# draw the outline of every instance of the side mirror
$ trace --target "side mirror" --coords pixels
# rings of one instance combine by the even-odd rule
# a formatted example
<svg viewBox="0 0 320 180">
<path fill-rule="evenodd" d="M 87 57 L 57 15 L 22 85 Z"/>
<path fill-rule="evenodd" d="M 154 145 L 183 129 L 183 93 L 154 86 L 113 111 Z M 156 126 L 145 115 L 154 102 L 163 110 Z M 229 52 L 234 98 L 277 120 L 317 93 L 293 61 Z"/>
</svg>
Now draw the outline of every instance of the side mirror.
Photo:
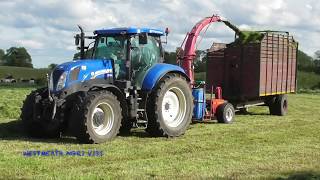
<svg viewBox="0 0 320 180">
<path fill-rule="evenodd" d="M 148 38 L 147 33 L 140 33 L 139 36 L 139 44 L 147 44 L 148 42 Z"/>
<path fill-rule="evenodd" d="M 74 36 L 75 40 L 75 45 L 78 46 L 80 42 L 80 35 L 78 34 L 76 34 L 75 38 Z"/>
</svg>

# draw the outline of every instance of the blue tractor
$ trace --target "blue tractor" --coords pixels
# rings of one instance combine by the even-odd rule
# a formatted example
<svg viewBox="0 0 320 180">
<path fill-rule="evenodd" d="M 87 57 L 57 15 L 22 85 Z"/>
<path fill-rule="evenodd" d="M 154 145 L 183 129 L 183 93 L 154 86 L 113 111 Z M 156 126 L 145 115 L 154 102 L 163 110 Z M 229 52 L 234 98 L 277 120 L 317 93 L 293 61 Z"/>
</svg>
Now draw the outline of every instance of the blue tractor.
<svg viewBox="0 0 320 180">
<path fill-rule="evenodd" d="M 21 118 L 25 128 L 32 137 L 59 137 L 63 133 L 75 136 L 81 143 L 102 143 L 112 139 L 120 133 L 129 133 L 131 128 L 136 124 L 145 124 L 147 132 L 153 136 L 160 136 L 175 137 L 184 134 L 192 119 L 193 111 L 193 101 L 192 90 L 189 78 L 181 67 L 164 63 L 164 53 L 161 41 L 161 36 L 167 35 L 167 31 L 147 28 L 116 28 L 96 30 L 93 36 L 85 36 L 81 27 L 81 33 L 75 36 L 76 45 L 80 47 L 80 58 L 57 66 L 48 78 L 48 87 L 37 89 L 27 96 L 22 109 Z M 95 45 L 91 48 L 86 47 L 85 39 L 92 39 Z"/>
</svg>

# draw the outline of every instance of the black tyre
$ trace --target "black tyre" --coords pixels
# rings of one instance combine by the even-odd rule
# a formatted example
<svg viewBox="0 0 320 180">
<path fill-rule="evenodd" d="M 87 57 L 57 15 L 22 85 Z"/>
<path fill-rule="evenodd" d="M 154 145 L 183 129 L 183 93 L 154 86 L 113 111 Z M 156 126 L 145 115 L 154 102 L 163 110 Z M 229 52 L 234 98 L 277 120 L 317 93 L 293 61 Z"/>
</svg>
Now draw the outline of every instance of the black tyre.
<svg viewBox="0 0 320 180">
<path fill-rule="evenodd" d="M 26 98 L 23 104 L 21 111 L 20 119 L 22 120 L 23 126 L 23 127 L 28 135 L 32 137 L 41 138 L 48 138 L 46 137 L 53 138 L 60 137 L 60 125 L 59 120 L 51 120 L 50 117 L 50 112 L 47 110 L 52 108 L 50 107 L 46 107 L 42 105 L 42 102 L 48 98 L 48 89 L 46 88 L 41 88 L 30 93 Z"/>
<path fill-rule="evenodd" d="M 287 95 L 278 95 L 275 99 L 275 100 L 272 106 L 272 114 L 270 111 L 270 114 L 281 116 L 283 116 L 287 114 L 288 108 L 288 100 Z"/>
<path fill-rule="evenodd" d="M 77 108 L 78 112 L 72 111 L 73 115 L 72 120 L 73 121 L 72 125 L 71 130 L 80 142 L 85 143 L 102 143 L 112 139 L 118 134 L 120 129 L 122 116 L 120 103 L 115 95 L 108 91 L 95 91 L 93 92 L 89 92 L 86 96 L 82 98 L 81 104 L 77 104 L 75 107 Z"/>
<path fill-rule="evenodd" d="M 193 102 L 193 98 L 190 86 L 184 77 L 177 74 L 168 74 L 160 80 L 148 99 L 147 112 L 148 121 L 146 130 L 150 135 L 155 136 L 160 136 L 175 137 L 184 134 L 192 119 Z"/>
<path fill-rule="evenodd" d="M 271 97 L 267 97 L 267 99 L 265 103 L 269 108 L 270 115 L 276 115 L 276 108 L 275 106 L 276 96 L 269 96 Z"/>
<path fill-rule="evenodd" d="M 233 122 L 234 121 L 235 111 L 233 105 L 229 103 L 225 103 L 218 106 L 217 111 L 216 118 L 217 116 L 218 123 L 224 123 L 229 124 Z"/>
<path fill-rule="evenodd" d="M 126 118 L 122 118 L 122 120 L 120 130 L 119 130 L 121 135 L 127 135 L 131 133 L 131 130 L 133 126 L 133 122 L 129 120 L 129 119 L 125 117 Z"/>
</svg>

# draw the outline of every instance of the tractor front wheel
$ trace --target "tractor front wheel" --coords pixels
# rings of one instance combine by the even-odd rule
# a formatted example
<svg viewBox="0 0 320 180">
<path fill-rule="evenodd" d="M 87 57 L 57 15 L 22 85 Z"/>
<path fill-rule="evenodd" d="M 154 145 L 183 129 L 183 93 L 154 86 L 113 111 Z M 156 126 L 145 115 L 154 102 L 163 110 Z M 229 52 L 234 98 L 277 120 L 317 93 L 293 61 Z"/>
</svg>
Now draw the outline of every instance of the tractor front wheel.
<svg viewBox="0 0 320 180">
<path fill-rule="evenodd" d="M 60 137 L 60 123 L 57 119 L 51 120 L 52 107 L 48 104 L 42 103 L 48 99 L 48 88 L 42 88 L 34 91 L 29 94 L 24 101 L 23 106 L 21 110 L 21 114 L 20 118 L 22 121 L 23 127 L 26 131 L 29 136 L 39 138 L 43 138 L 47 137 L 52 138 Z"/>
<path fill-rule="evenodd" d="M 185 78 L 177 74 L 168 74 L 163 78 L 161 79 L 151 94 L 148 100 L 147 113 L 148 120 L 147 127 L 146 131 L 153 136 L 160 136 L 175 137 L 184 134 L 187 128 L 191 122 L 192 117 L 193 103 L 193 98 L 190 86 L 187 82 Z"/>
<path fill-rule="evenodd" d="M 72 132 L 76 133 L 75 135 L 80 142 L 85 143 L 102 143 L 112 139 L 118 135 L 121 124 L 121 119 L 122 119 L 120 102 L 116 99 L 118 98 L 109 91 L 94 91 L 88 93 L 83 99 L 82 103 L 75 105 L 78 112 L 73 111 L 73 113 L 76 113 L 72 119 Z"/>
</svg>

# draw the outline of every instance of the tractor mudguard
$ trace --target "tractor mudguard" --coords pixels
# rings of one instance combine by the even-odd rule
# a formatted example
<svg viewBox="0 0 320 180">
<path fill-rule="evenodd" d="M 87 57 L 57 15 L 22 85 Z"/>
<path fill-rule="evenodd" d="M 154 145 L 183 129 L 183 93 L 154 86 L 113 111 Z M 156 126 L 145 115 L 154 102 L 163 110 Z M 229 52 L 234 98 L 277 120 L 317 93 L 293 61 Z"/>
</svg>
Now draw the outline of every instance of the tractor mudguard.
<svg viewBox="0 0 320 180">
<path fill-rule="evenodd" d="M 142 90 L 148 91 L 152 90 L 157 83 L 165 74 L 170 73 L 176 73 L 180 74 L 185 77 L 189 82 L 190 80 L 188 76 L 187 78 L 187 76 L 182 68 L 178 66 L 174 65 L 161 63 L 157 63 L 149 69 L 144 78 L 142 85 Z"/>
</svg>

